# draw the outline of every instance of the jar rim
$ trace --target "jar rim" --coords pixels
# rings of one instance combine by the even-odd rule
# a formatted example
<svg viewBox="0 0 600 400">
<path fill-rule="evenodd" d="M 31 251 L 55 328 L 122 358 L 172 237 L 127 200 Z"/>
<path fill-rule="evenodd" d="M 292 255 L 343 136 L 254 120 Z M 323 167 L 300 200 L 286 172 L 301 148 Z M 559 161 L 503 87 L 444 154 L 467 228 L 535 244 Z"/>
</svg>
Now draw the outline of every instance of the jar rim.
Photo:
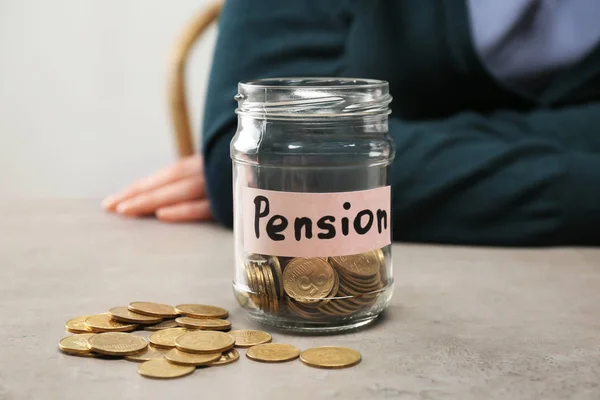
<svg viewBox="0 0 600 400">
<path fill-rule="evenodd" d="M 388 82 L 384 80 L 371 79 L 367 78 L 349 78 L 343 77 L 339 78 L 327 77 L 276 77 L 274 78 L 267 78 L 239 81 L 239 87 L 276 89 L 312 89 L 310 88 L 321 89 L 330 88 L 351 90 L 360 89 L 379 88 L 388 86 Z"/>
<path fill-rule="evenodd" d="M 290 78 L 271 78 L 251 80 L 239 82 L 238 93 L 234 98 L 238 103 L 237 114 L 263 119 L 332 118 L 353 118 L 374 115 L 388 115 L 390 111 L 389 105 L 392 99 L 389 93 L 389 83 L 381 80 L 358 78 L 318 77 L 292 77 Z"/>
</svg>

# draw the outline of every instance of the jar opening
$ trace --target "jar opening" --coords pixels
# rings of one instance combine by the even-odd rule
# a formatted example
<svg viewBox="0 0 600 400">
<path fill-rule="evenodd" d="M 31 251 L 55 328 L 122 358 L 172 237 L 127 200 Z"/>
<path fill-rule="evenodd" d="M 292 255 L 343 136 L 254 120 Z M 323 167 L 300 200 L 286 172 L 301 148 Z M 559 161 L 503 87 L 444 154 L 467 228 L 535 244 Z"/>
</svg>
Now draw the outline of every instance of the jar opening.
<svg viewBox="0 0 600 400">
<path fill-rule="evenodd" d="M 326 77 L 308 78 L 296 77 L 298 78 L 272 78 L 240 82 L 238 86 L 239 92 L 235 97 L 238 102 L 237 114 L 266 119 L 311 118 L 336 118 L 359 117 L 371 115 L 386 115 L 390 113 L 389 105 L 392 99 L 389 93 L 388 82 L 379 80 L 352 78 L 330 78 Z"/>
</svg>

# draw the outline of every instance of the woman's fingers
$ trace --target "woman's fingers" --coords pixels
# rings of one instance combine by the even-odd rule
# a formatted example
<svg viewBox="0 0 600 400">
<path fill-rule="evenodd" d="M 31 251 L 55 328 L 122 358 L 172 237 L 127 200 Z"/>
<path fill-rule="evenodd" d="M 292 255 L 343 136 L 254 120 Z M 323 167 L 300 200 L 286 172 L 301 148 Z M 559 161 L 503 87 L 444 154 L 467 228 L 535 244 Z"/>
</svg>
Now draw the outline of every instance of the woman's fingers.
<svg viewBox="0 0 600 400">
<path fill-rule="evenodd" d="M 209 201 L 205 199 L 202 200 L 186 202 L 160 208 L 155 212 L 158 219 L 164 222 L 178 222 L 199 221 L 203 221 L 212 219 L 212 213 L 210 207 Z"/>
<path fill-rule="evenodd" d="M 109 211 L 116 211 L 118 204 L 142 193 L 155 189 L 186 177 L 197 175 L 202 175 L 202 159 L 200 155 L 194 155 L 185 158 L 157 172 L 134 183 L 120 193 L 107 197 L 102 204 L 103 208 Z"/>
<path fill-rule="evenodd" d="M 116 208 L 117 213 L 127 216 L 139 216 L 153 213 L 159 208 L 193 200 L 199 200 L 204 199 L 206 195 L 204 178 L 200 175 L 193 176 L 178 180 L 155 189 L 141 193 L 129 199 L 119 203 Z"/>
</svg>

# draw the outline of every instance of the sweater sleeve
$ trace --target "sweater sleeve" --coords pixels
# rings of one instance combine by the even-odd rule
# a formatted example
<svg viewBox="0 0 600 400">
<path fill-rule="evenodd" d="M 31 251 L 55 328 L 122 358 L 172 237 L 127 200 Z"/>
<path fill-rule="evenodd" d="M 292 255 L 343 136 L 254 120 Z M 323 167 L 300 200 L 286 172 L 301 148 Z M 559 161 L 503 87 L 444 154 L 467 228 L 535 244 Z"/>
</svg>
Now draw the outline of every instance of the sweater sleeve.
<svg viewBox="0 0 600 400">
<path fill-rule="evenodd" d="M 343 0 L 330 1 L 299 0 L 288 1 L 274 0 L 227 0 L 219 19 L 219 32 L 210 75 L 203 124 L 203 151 L 208 194 L 212 209 L 216 219 L 228 226 L 233 224 L 232 209 L 232 168 L 229 153 L 229 144 L 235 132 L 236 117 L 234 111 L 236 104 L 233 98 L 237 92 L 237 82 L 244 80 L 274 77 L 313 76 L 343 76 L 344 67 L 343 56 L 350 16 L 347 1 Z"/>
<path fill-rule="evenodd" d="M 589 104 L 571 108 L 538 110 L 527 113 L 500 111 L 487 116 L 466 112 L 443 120 L 408 122 L 392 116 L 389 130 L 395 141 L 397 153 L 390 172 L 395 240 L 447 243 L 509 245 L 600 244 L 600 200 L 600 104 Z M 281 76 L 344 76 L 344 46 L 350 19 L 343 2 L 292 1 L 266 0 L 258 2 L 243 0 L 229 0 L 224 7 L 210 81 L 205 113 L 203 147 L 208 194 L 216 218 L 227 226 L 232 226 L 232 169 L 229 154 L 229 143 L 235 131 L 234 97 L 239 80 Z"/>
<path fill-rule="evenodd" d="M 600 244 L 600 231 L 596 228 L 600 222 L 600 154 L 596 145 L 600 124 L 600 105 L 587 105 L 563 110 L 542 110 L 525 114 L 505 111 L 483 116 L 471 113 L 459 114 L 445 120 L 418 122 L 404 122 L 396 118 L 390 120 L 390 130 L 396 142 L 397 155 L 390 172 L 393 197 L 395 239 L 428 242 L 504 245 Z M 576 124 L 569 123 L 576 117 L 580 119 Z M 575 139 L 569 141 L 569 134 Z"/>
</svg>

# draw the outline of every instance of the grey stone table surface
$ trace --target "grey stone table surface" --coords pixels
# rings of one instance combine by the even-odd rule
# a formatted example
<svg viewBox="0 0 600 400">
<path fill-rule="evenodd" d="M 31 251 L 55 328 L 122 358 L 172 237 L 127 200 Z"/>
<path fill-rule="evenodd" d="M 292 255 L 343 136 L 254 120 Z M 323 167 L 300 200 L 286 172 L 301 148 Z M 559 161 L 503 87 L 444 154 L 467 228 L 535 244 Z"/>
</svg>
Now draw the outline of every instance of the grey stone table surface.
<svg viewBox="0 0 600 400">
<path fill-rule="evenodd" d="M 397 244 L 393 246 L 396 286 L 391 306 L 378 322 L 365 330 L 332 336 L 300 336 L 271 331 L 276 342 L 289 342 L 302 349 L 322 345 L 342 345 L 360 350 L 364 360 L 356 367 L 343 370 L 322 370 L 310 368 L 298 361 L 282 364 L 260 364 L 247 359 L 241 350 L 241 359 L 235 364 L 198 370 L 192 375 L 178 380 L 160 381 L 141 378 L 136 372 L 138 365 L 124 360 L 105 360 L 71 357 L 58 352 L 57 343 L 64 335 L 64 322 L 71 317 L 99 312 L 140 299 L 167 303 L 198 302 L 220 305 L 231 310 L 230 319 L 236 328 L 260 328 L 236 306 L 231 289 L 233 252 L 232 232 L 211 224 L 165 225 L 152 219 L 126 220 L 101 212 L 96 201 L 0 201 L 0 399 L 170 399 L 174 398 L 247 399 L 600 399 L 600 250 L 579 248 L 533 249 L 501 249 Z"/>
</svg>

